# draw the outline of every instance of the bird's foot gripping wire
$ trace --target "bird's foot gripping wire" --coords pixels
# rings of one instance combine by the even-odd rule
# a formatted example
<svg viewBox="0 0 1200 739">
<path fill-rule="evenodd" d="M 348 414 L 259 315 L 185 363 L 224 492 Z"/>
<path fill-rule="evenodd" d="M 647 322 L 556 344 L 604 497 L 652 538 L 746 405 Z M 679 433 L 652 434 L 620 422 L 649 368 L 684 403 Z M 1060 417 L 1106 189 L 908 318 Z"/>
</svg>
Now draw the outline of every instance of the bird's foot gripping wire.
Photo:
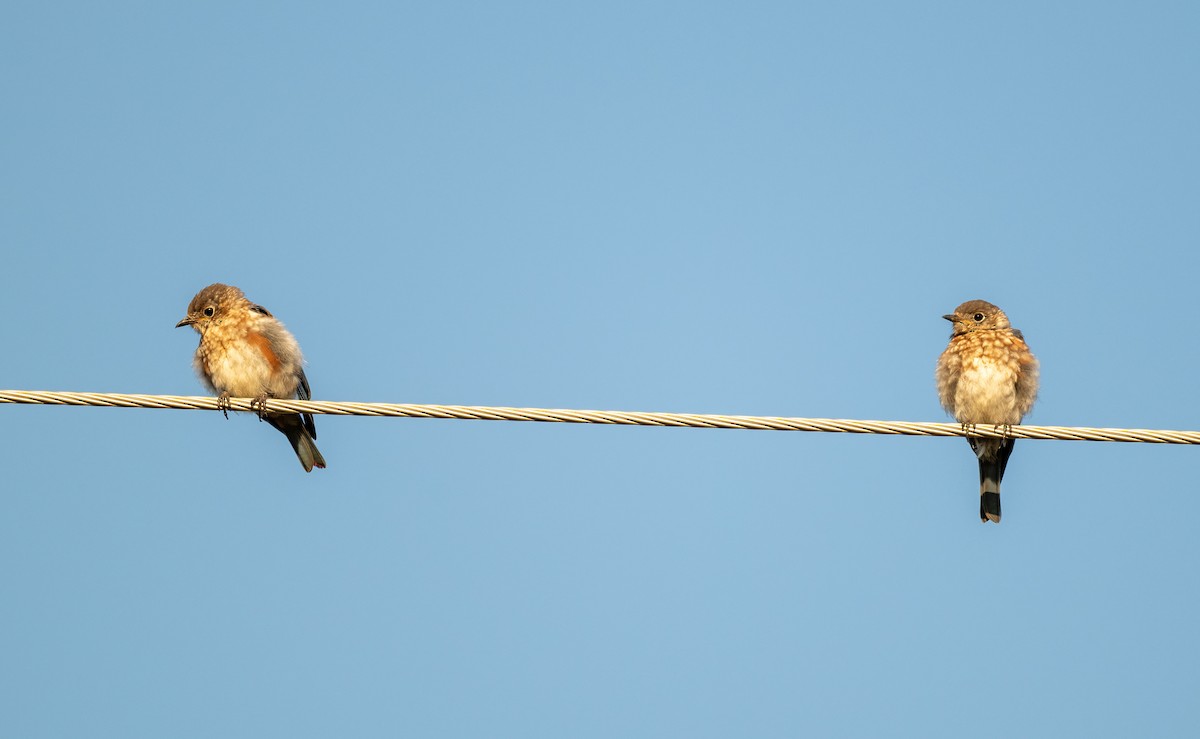
<svg viewBox="0 0 1200 739">
<path fill-rule="evenodd" d="M 961 426 L 963 434 L 968 438 L 976 435 L 976 424 L 974 423 L 963 422 Z"/>
<path fill-rule="evenodd" d="M 267 411 L 267 401 L 268 397 L 265 393 L 258 396 L 251 401 L 250 406 L 256 412 L 260 423 L 263 419 Z"/>
<path fill-rule="evenodd" d="M 228 420 L 228 413 L 231 408 L 230 397 L 227 392 L 222 392 L 217 398 L 217 408 L 222 411 L 226 420 Z"/>
<path fill-rule="evenodd" d="M 997 427 L 998 431 L 1002 434 L 1002 439 L 1008 439 L 1012 438 L 1012 425 L 1008 423 L 998 424 Z"/>
</svg>

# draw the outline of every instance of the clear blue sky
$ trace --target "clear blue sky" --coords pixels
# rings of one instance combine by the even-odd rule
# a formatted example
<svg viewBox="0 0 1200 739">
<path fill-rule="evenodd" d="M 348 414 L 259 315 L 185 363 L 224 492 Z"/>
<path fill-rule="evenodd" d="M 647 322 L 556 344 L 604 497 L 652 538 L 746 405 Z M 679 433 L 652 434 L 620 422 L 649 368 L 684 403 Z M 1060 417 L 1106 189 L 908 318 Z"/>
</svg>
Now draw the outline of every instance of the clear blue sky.
<svg viewBox="0 0 1200 739">
<path fill-rule="evenodd" d="M 235 284 L 280 316 L 301 340 L 318 399 L 941 420 L 932 371 L 950 329 L 940 316 L 971 297 L 1003 306 L 1042 361 L 1042 393 L 1030 423 L 1200 429 L 1196 286 L 1200 237 L 1200 11 L 1194 3 L 661 3 L 39 3 L 8 7 L 0 31 L 1 388 L 202 394 L 189 366 L 196 335 L 173 328 L 195 291 L 216 280 Z M 378 736 L 663 737 L 1196 735 L 1199 684 L 1195 448 L 1032 441 L 1019 443 L 1004 482 L 1004 524 L 979 524 L 976 461 L 961 439 L 318 417 L 319 443 L 330 468 L 304 475 L 282 436 L 250 417 L 197 412 L 1 406 L 0 544 L 0 735 L 25 737 Z"/>
</svg>

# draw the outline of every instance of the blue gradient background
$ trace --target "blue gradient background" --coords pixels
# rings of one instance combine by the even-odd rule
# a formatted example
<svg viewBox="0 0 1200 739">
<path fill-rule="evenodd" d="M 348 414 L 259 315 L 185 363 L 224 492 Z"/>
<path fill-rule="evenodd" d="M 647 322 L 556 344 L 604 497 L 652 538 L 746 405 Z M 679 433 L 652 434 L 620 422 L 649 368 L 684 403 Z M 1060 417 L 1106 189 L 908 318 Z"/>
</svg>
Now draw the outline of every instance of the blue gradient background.
<svg viewBox="0 0 1200 739">
<path fill-rule="evenodd" d="M 196 335 L 173 328 L 194 292 L 213 281 L 233 282 L 285 320 L 304 346 L 317 399 L 941 420 L 931 372 L 950 328 L 939 316 L 970 297 L 1002 305 L 1043 362 L 1043 385 L 1032 423 L 1198 429 L 1196 294 L 1200 224 L 1200 11 L 1194 3 L 390 3 L 51 3 L 6 5 L 0 29 L 1 388 L 202 394 L 189 366 Z M 1005 481 L 1003 526 L 979 524 L 975 460 L 961 439 L 318 417 L 319 443 L 331 467 L 305 476 L 281 436 L 251 417 L 195 412 L 0 406 L 0 735 L 18 737 L 384 736 L 661 737 L 1196 735 L 1198 719 L 1195 448 L 1032 441 L 1019 443 Z"/>
</svg>

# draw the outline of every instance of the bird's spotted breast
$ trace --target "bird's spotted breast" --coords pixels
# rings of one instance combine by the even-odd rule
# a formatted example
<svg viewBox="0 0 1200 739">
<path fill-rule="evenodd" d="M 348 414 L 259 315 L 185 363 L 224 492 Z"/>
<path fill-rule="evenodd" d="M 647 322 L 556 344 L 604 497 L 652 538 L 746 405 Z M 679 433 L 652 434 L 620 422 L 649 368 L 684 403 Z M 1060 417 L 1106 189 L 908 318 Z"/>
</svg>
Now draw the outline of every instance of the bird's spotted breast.
<svg viewBox="0 0 1200 739">
<path fill-rule="evenodd" d="M 1021 370 L 1021 355 L 1025 345 L 1010 334 L 997 332 L 978 332 L 957 337 L 953 342 L 961 369 L 954 395 L 953 411 L 956 419 L 977 423 L 1019 423 L 1022 414 L 1018 406 L 1016 389 Z"/>
<path fill-rule="evenodd" d="M 197 351 L 197 361 L 201 370 L 216 391 L 236 397 L 256 397 L 264 393 L 272 374 L 272 364 L 256 344 L 244 340 L 228 339 L 215 335 L 211 331 L 205 337 Z"/>
</svg>

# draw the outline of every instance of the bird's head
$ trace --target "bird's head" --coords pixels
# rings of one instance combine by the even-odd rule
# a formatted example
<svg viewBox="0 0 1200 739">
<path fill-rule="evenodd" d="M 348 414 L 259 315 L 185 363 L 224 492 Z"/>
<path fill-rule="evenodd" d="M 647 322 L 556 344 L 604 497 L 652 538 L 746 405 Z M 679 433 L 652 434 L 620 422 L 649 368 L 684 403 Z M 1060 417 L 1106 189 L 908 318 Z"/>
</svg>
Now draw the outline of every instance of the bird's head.
<svg viewBox="0 0 1200 739">
<path fill-rule="evenodd" d="M 176 324 L 176 328 L 184 326 L 191 326 L 202 335 L 212 326 L 219 323 L 232 307 L 245 298 L 242 291 L 236 287 L 218 283 L 213 283 L 196 294 L 188 306 L 186 316 Z"/>
<path fill-rule="evenodd" d="M 953 324 L 953 335 L 963 334 L 975 331 L 1005 329 L 1011 328 L 1008 318 L 1003 311 L 996 306 L 984 300 L 972 300 L 963 303 L 956 308 L 954 313 L 942 316 Z"/>
</svg>

